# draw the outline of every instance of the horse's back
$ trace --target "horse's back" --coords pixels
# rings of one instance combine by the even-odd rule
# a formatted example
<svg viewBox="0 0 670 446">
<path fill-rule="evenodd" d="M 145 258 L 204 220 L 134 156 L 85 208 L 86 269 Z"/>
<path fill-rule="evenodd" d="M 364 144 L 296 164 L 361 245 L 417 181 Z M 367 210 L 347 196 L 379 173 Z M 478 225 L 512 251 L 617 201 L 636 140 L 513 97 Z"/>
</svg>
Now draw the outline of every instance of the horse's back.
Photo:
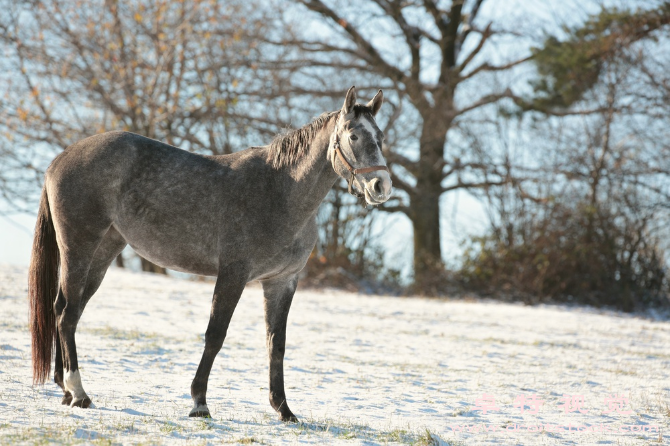
<svg viewBox="0 0 670 446">
<path fill-rule="evenodd" d="M 214 261 L 217 244 L 214 228 L 218 214 L 217 205 L 216 183 L 224 178 L 230 169 L 206 157 L 190 153 L 172 146 L 128 132 L 109 132 L 84 139 L 68 147 L 54 161 L 47 171 L 46 184 L 55 219 L 61 228 L 75 226 L 84 238 L 89 233 L 91 238 L 102 235 L 112 225 L 137 251 L 159 264 L 178 269 L 180 263 L 206 263 L 209 267 Z M 174 246 L 172 250 L 158 249 L 165 241 Z M 198 269 L 210 269 L 201 265 Z"/>
<path fill-rule="evenodd" d="M 75 214 L 79 208 L 86 208 L 100 216 L 111 214 L 120 204 L 119 199 L 135 189 L 149 186 L 154 189 L 164 186 L 169 187 L 168 177 L 177 179 L 184 170 L 188 170 L 186 166 L 198 163 L 200 157 L 160 142 L 131 133 L 118 131 L 95 135 L 84 139 L 68 147 L 56 157 L 46 172 L 46 186 L 51 202 L 67 204 L 68 213 Z"/>
<path fill-rule="evenodd" d="M 124 178 L 131 179 L 140 176 L 146 171 L 159 169 L 181 171 L 187 171 L 194 168 L 202 170 L 202 166 L 210 165 L 207 158 L 134 133 L 122 131 L 115 131 L 95 135 L 84 139 L 68 147 L 56 157 L 47 171 L 47 179 L 65 180 L 70 176 L 80 178 L 84 181 L 105 180 L 113 178 L 119 180 Z"/>
</svg>

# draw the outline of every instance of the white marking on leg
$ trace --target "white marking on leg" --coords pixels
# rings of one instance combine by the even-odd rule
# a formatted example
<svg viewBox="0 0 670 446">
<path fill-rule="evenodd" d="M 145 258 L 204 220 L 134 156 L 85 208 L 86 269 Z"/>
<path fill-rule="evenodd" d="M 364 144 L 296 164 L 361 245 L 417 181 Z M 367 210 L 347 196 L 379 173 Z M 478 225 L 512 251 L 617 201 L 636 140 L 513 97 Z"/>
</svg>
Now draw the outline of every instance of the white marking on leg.
<svg viewBox="0 0 670 446">
<path fill-rule="evenodd" d="M 209 414 L 210 413 L 208 408 L 206 404 L 204 405 L 195 405 L 194 403 L 194 408 L 190 411 L 189 416 L 195 416 L 195 414 L 201 414 L 205 413 Z"/>
<path fill-rule="evenodd" d="M 79 370 L 72 371 L 66 371 L 64 375 L 64 383 L 65 389 L 69 391 L 73 396 L 73 401 L 77 400 L 81 400 L 87 397 L 82 385 Z"/>
</svg>

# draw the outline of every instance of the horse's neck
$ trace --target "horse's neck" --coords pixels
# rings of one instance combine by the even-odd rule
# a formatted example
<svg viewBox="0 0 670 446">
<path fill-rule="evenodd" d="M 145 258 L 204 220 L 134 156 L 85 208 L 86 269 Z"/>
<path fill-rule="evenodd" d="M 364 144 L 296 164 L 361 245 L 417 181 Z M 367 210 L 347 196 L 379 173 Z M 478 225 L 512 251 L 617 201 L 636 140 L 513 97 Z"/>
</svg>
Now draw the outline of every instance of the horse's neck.
<svg viewBox="0 0 670 446">
<path fill-rule="evenodd" d="M 335 120 L 331 120 L 314 137 L 307 152 L 295 165 L 289 167 L 289 174 L 292 180 L 290 190 L 291 199 L 295 202 L 295 210 L 302 210 L 310 214 L 316 211 L 321 203 L 335 183 L 338 177 L 333 168 L 327 156 L 331 134 L 335 127 Z"/>
</svg>

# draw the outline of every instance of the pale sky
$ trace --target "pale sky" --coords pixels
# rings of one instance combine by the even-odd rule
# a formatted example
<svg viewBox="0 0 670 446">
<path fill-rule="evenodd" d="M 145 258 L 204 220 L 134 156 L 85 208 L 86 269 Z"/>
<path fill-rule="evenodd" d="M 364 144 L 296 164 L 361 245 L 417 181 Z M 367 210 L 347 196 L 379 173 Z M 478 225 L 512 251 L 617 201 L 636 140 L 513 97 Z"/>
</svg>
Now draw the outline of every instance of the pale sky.
<svg viewBox="0 0 670 446">
<path fill-rule="evenodd" d="M 35 222 L 35 217 L 24 215 L 17 215 L 10 217 L 0 217 L 0 263 L 6 263 L 16 265 L 28 265 L 30 257 L 30 253 L 32 242 L 32 238 Z"/>
<path fill-rule="evenodd" d="M 462 251 L 461 241 L 469 235 L 480 234 L 485 230 L 487 220 L 480 203 L 464 192 L 443 195 L 441 204 L 442 246 L 445 260 L 449 263 L 459 256 Z M 570 16 L 581 17 L 597 8 L 598 1 L 583 2 L 576 0 L 567 0 L 563 2 L 549 2 L 542 4 L 529 3 L 525 0 L 507 0 L 501 3 L 488 2 L 488 15 L 492 16 L 508 14 L 512 11 L 518 11 L 517 15 L 522 18 L 532 16 L 539 18 L 541 22 L 552 21 L 546 16 L 552 17 L 558 23 L 565 22 Z M 0 217 L 0 263 L 7 263 L 17 265 L 27 265 L 29 260 L 35 216 L 15 215 L 10 217 Z M 411 251 L 412 247 L 411 226 L 407 218 L 403 216 L 397 218 L 392 228 L 388 228 L 388 236 L 381 237 L 387 250 L 387 258 L 390 262 L 411 263 Z M 612 0 L 606 3 L 621 4 L 621 1 Z"/>
</svg>

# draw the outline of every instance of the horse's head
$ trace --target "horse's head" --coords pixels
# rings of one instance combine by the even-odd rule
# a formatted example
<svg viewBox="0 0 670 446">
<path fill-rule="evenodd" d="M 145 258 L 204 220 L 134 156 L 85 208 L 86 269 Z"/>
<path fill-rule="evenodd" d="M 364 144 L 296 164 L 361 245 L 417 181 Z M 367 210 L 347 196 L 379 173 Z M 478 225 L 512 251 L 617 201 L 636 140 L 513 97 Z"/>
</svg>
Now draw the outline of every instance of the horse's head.
<svg viewBox="0 0 670 446">
<path fill-rule="evenodd" d="M 356 96 L 355 87 L 351 87 L 347 93 L 343 106 L 339 114 L 336 126 L 331 138 L 328 156 L 336 173 L 349 182 L 349 192 L 358 197 L 364 197 L 368 204 L 376 205 L 386 202 L 390 197 L 392 190 L 390 174 L 382 154 L 383 134 L 376 124 L 375 117 L 383 102 L 383 95 L 381 89 L 367 105 L 356 104 Z"/>
</svg>

